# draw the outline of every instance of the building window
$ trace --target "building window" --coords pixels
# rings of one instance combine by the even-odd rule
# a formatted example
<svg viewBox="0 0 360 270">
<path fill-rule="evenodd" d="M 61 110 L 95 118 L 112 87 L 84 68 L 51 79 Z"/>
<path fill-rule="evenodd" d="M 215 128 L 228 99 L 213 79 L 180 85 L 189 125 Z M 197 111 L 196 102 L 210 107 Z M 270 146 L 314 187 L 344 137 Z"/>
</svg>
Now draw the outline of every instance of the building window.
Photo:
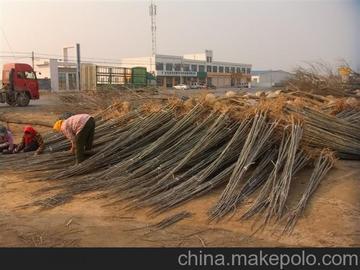
<svg viewBox="0 0 360 270">
<path fill-rule="evenodd" d="M 247 74 L 250 74 L 251 70 L 250 68 L 247 68 Z"/>
<path fill-rule="evenodd" d="M 68 73 L 68 78 L 69 90 L 75 90 L 77 88 L 76 77 L 76 73 Z"/>
<path fill-rule="evenodd" d="M 213 66 L 212 69 L 213 72 L 218 72 L 218 70 L 217 66 Z"/>
<path fill-rule="evenodd" d="M 231 67 L 231 72 L 234 73 L 235 73 L 235 67 Z"/>
<path fill-rule="evenodd" d="M 197 65 L 191 65 L 191 71 L 193 71 L 197 72 Z"/>
<path fill-rule="evenodd" d="M 205 70 L 205 66 L 203 65 L 199 65 L 199 72 L 204 72 Z"/>
<path fill-rule="evenodd" d="M 213 62 L 212 61 L 212 57 L 207 56 L 206 59 L 208 60 L 205 60 L 209 63 Z"/>
<path fill-rule="evenodd" d="M 184 64 L 183 67 L 183 71 L 190 71 L 190 65 L 188 64 Z"/>
<path fill-rule="evenodd" d="M 212 71 L 211 66 L 207 66 L 207 72 L 211 72 Z"/>
<path fill-rule="evenodd" d="M 240 67 L 237 67 L 236 69 L 236 73 L 240 73 L 241 71 Z"/>
<path fill-rule="evenodd" d="M 175 64 L 174 66 L 174 70 L 177 71 L 181 71 L 181 64 Z"/>
<path fill-rule="evenodd" d="M 173 68 L 173 64 L 167 63 L 166 66 L 166 70 L 168 71 L 172 71 Z"/>
<path fill-rule="evenodd" d="M 245 73 L 245 68 L 242 68 L 242 73 Z"/>
<path fill-rule="evenodd" d="M 223 66 L 219 66 L 219 72 L 222 73 L 224 72 L 224 67 Z"/>
<path fill-rule="evenodd" d="M 230 71 L 229 67 L 225 67 L 225 73 L 229 73 Z"/>
<path fill-rule="evenodd" d="M 66 90 L 66 73 L 62 72 L 59 72 L 58 75 L 59 85 L 59 89 L 62 90 Z M 107 76 L 100 76 L 100 81 L 106 83 L 108 83 L 107 78 Z M 104 77 L 106 78 L 103 78 Z"/>
<path fill-rule="evenodd" d="M 156 70 L 164 70 L 164 64 L 162 63 L 156 63 Z"/>
</svg>

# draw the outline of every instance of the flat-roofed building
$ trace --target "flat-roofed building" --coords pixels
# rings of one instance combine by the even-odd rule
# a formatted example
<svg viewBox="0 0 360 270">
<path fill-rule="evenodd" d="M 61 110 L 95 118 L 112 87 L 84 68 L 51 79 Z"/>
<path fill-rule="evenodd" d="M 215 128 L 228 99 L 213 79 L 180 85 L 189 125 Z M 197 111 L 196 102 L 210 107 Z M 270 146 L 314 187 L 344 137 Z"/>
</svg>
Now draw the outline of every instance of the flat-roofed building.
<svg viewBox="0 0 360 270">
<path fill-rule="evenodd" d="M 181 83 L 190 85 L 191 84 L 196 83 L 212 85 L 220 88 L 223 87 L 248 87 L 249 83 L 251 80 L 251 64 L 236 63 L 220 61 L 214 61 L 212 50 L 206 50 L 202 53 L 188 54 L 181 56 L 167 55 L 157 54 L 153 56 L 132 58 L 126 58 L 121 60 L 121 65 L 125 67 L 131 67 L 140 66 L 144 67 L 157 78 L 157 83 L 159 86 L 170 87 Z"/>
<path fill-rule="evenodd" d="M 252 71 L 251 74 L 251 87 L 254 88 L 268 88 L 282 86 L 293 76 L 293 74 L 282 70 L 265 70 L 261 71 Z"/>
</svg>

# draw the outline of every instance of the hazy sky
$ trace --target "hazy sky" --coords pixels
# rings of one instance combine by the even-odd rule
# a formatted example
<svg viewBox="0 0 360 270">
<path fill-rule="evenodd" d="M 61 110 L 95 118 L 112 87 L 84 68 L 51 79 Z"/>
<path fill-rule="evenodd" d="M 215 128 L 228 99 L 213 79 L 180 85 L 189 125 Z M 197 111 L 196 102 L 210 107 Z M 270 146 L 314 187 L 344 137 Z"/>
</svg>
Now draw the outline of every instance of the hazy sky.
<svg viewBox="0 0 360 270">
<path fill-rule="evenodd" d="M 333 63 L 343 58 L 353 67 L 360 71 L 360 0 L 328 0 L 300 1 L 292 0 L 244 1 L 164 1 L 156 1 L 158 9 L 157 20 L 157 35 L 158 53 L 179 55 L 212 49 L 214 53 L 214 60 L 219 60 L 254 64 L 252 69 L 281 69 L 290 70 L 305 61 L 316 61 L 321 60 Z M 110 2 L 100 1 L 47 1 L 39 2 L 29 1 L 21 2 L 0 0 L 0 61 L 14 62 L 13 58 L 5 58 L 11 52 L 31 52 L 55 55 L 61 55 L 63 46 L 71 45 L 77 42 L 81 44 L 81 54 L 85 57 L 119 59 L 126 57 L 146 56 L 151 54 L 151 39 L 149 9 L 149 1 L 114 1 Z"/>
</svg>

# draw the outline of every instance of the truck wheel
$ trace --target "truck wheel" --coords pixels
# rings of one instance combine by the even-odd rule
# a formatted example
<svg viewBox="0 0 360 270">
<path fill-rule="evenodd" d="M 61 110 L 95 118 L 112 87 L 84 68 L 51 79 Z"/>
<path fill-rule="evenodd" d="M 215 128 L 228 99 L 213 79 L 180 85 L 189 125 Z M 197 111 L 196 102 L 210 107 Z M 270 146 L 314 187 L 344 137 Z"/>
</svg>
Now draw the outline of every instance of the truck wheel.
<svg viewBox="0 0 360 270">
<path fill-rule="evenodd" d="M 23 107 L 28 106 L 30 101 L 30 98 L 26 92 L 21 92 L 23 93 L 18 94 L 16 101 L 16 103 L 19 105 L 17 106 Z"/>
<path fill-rule="evenodd" d="M 15 95 L 7 95 L 6 98 L 6 103 L 11 106 L 15 106 L 17 105 L 17 101 Z"/>
</svg>

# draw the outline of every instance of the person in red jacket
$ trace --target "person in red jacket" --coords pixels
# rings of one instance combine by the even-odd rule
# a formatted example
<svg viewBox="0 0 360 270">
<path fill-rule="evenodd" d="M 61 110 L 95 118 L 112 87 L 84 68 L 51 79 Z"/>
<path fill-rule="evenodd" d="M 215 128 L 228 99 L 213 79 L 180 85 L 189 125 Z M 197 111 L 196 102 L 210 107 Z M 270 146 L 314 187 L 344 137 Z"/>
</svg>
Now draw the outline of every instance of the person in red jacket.
<svg viewBox="0 0 360 270">
<path fill-rule="evenodd" d="M 15 148 L 14 153 L 23 152 L 28 152 L 35 151 L 35 155 L 41 154 L 43 151 L 45 147 L 45 145 L 42 137 L 34 128 L 30 126 L 26 126 L 24 129 L 24 135 L 23 135 L 21 143 Z"/>
</svg>

